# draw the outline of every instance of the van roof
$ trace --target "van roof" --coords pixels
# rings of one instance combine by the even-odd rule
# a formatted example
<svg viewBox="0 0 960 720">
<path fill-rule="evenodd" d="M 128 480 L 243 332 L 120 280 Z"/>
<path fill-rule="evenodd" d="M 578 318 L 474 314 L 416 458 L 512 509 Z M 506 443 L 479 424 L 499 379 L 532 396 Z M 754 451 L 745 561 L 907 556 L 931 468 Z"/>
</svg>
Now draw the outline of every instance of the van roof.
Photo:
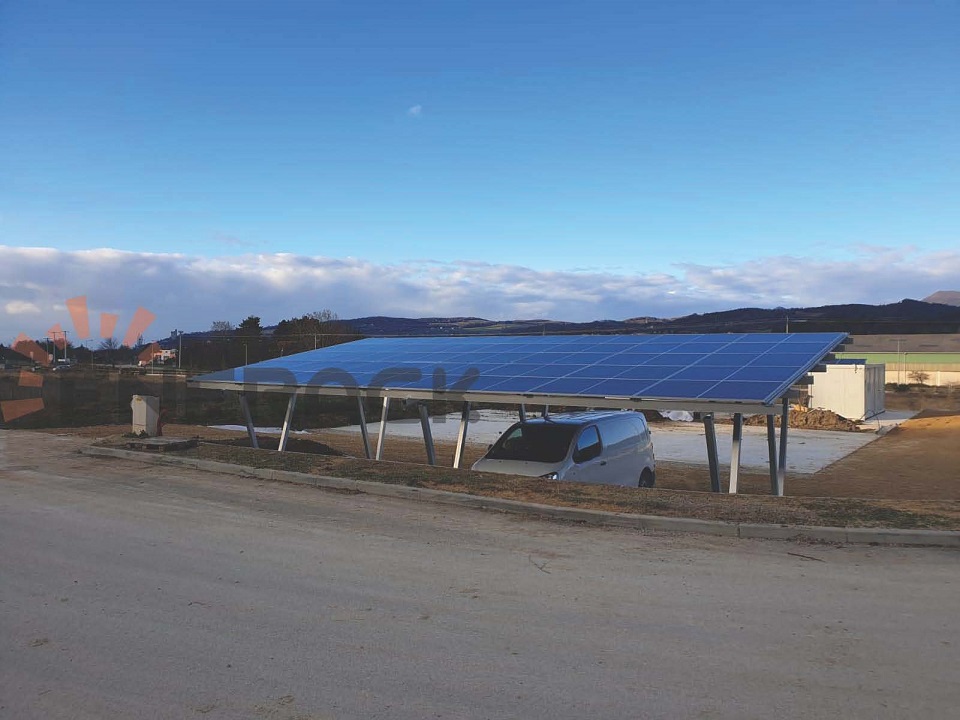
<svg viewBox="0 0 960 720">
<path fill-rule="evenodd" d="M 584 411 L 564 413 L 548 414 L 547 418 L 540 417 L 528 418 L 525 422 L 538 424 L 551 423 L 573 425 L 582 425 L 618 416 L 623 416 L 628 413 L 635 416 L 640 414 L 634 411 L 614 410 L 598 410 L 596 411 Z"/>
</svg>

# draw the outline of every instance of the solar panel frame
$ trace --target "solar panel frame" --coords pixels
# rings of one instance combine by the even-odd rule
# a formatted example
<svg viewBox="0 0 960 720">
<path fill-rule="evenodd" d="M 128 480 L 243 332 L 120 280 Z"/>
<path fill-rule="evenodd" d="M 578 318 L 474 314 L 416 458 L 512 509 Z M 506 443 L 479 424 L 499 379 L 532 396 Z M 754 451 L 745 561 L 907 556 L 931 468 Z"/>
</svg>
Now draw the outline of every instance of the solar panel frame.
<svg viewBox="0 0 960 720">
<path fill-rule="evenodd" d="M 466 398 L 483 394 L 489 399 L 513 402 L 519 396 L 542 396 L 546 400 L 603 401 L 611 397 L 646 403 L 685 404 L 744 403 L 769 407 L 847 338 L 843 333 L 780 334 L 460 337 L 456 338 L 371 338 L 269 360 L 244 367 L 203 375 L 190 381 L 195 386 L 236 390 L 371 394 L 402 394 L 406 390 L 437 393 L 456 392 Z"/>
</svg>

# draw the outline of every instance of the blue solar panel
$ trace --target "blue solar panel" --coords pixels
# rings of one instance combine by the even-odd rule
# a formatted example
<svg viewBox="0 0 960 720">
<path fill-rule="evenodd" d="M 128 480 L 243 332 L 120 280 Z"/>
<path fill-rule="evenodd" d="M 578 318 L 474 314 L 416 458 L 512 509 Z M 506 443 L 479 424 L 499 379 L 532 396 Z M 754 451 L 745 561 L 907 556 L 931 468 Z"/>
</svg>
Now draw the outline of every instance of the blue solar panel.
<svg viewBox="0 0 960 720">
<path fill-rule="evenodd" d="M 616 376 L 619 379 L 659 380 L 669 377 L 682 370 L 684 366 L 648 365 L 642 365 L 627 370 Z"/>
<path fill-rule="evenodd" d="M 780 396 L 784 391 L 782 384 L 775 382 L 723 381 L 715 385 L 707 391 L 698 396 L 698 399 L 707 400 L 728 400 L 733 401 L 760 400 L 766 404 Z M 765 398 L 770 398 L 769 402 Z"/>
<path fill-rule="evenodd" d="M 727 379 L 733 373 L 737 371 L 737 368 L 699 365 L 690 365 L 673 374 L 671 377 L 677 380 L 706 380 L 717 382 Z"/>
<path fill-rule="evenodd" d="M 481 378 L 471 389 L 476 391 L 487 390 L 494 392 L 515 393 L 525 393 L 532 392 L 534 388 L 544 383 L 545 379 L 539 378 L 535 379 L 527 377 L 486 376 Z"/>
<path fill-rule="evenodd" d="M 600 397 L 619 397 L 648 396 L 648 388 L 660 381 L 652 380 L 642 380 L 610 379 L 608 380 L 603 380 L 592 386 L 588 389 L 589 395 Z"/>
<path fill-rule="evenodd" d="M 755 360 L 757 356 L 753 354 L 740 352 L 732 352 L 724 353 L 716 352 L 704 356 L 703 359 L 696 364 L 700 366 L 723 367 L 734 367 L 736 368 L 744 366 Z"/>
<path fill-rule="evenodd" d="M 840 333 L 813 333 L 790 335 L 778 334 L 476 337 L 472 338 L 373 338 L 278 358 L 248 366 L 204 375 L 192 381 L 206 387 L 222 387 L 244 383 L 251 386 L 290 386 L 322 388 L 448 390 L 510 395 L 532 394 L 593 397 L 627 397 L 646 400 L 723 400 L 771 404 L 847 337 Z"/>
<path fill-rule="evenodd" d="M 738 370 L 731 374 L 728 379 L 735 381 L 777 381 L 782 382 L 788 380 L 791 376 L 793 371 L 792 367 L 776 366 L 765 367 L 763 366 L 750 366 Z"/>
</svg>

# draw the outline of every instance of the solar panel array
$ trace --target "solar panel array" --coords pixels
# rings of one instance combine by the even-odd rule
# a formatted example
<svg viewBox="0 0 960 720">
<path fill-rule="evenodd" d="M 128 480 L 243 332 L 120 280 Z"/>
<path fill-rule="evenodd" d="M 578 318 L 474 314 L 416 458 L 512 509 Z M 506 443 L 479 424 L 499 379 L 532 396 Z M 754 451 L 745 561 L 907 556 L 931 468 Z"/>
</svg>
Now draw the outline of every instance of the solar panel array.
<svg viewBox="0 0 960 720">
<path fill-rule="evenodd" d="M 544 395 L 770 403 L 777 399 L 847 337 L 841 333 L 811 333 L 807 334 L 723 334 L 595 336 L 545 336 L 406 338 L 373 338 L 296 354 L 196 378 L 195 382 L 209 387 L 238 383 L 367 389 L 452 390 L 509 395 Z"/>
</svg>

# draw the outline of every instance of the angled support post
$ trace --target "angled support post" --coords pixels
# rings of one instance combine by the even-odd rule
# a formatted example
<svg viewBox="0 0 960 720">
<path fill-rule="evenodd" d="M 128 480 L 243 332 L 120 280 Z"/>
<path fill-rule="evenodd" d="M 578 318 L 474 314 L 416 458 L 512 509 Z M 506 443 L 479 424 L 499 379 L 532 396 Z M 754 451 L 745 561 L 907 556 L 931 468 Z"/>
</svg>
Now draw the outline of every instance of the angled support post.
<svg viewBox="0 0 960 720">
<path fill-rule="evenodd" d="M 428 464 L 432 466 L 436 464 L 435 451 L 426 403 L 418 402 L 418 410 L 423 434 Z"/>
<path fill-rule="evenodd" d="M 777 490 L 776 495 L 783 496 L 785 489 L 785 478 L 787 447 L 789 411 L 789 400 L 786 398 L 782 398 L 782 412 L 780 420 L 780 432 L 779 453 L 777 473 Z"/>
<path fill-rule="evenodd" d="M 776 433 L 774 416 L 768 414 L 766 418 L 767 438 L 770 482 L 772 495 L 778 495 L 778 478 L 777 455 Z"/>
<path fill-rule="evenodd" d="M 358 395 L 357 398 L 359 413 L 361 433 L 364 450 L 365 458 L 369 460 L 372 456 L 370 441 L 366 421 L 364 403 L 362 397 Z"/>
<path fill-rule="evenodd" d="M 463 456 L 465 450 L 466 438 L 469 423 L 470 403 L 465 401 L 462 407 L 460 424 L 453 464 L 453 468 L 460 468 L 462 464 Z"/>
<path fill-rule="evenodd" d="M 703 416 L 703 422 L 705 431 L 711 486 L 711 492 L 721 492 L 716 432 L 713 413 L 705 413 Z"/>
<path fill-rule="evenodd" d="M 740 466 L 743 423 L 743 413 L 735 413 L 733 417 L 733 431 L 731 451 L 730 471 L 729 494 L 735 494 L 738 492 L 738 481 Z"/>
<path fill-rule="evenodd" d="M 375 460 L 382 460 L 383 451 L 387 426 L 387 421 L 390 402 L 390 397 L 386 395 L 383 399 L 383 404 Z"/>
<path fill-rule="evenodd" d="M 297 400 L 297 396 L 295 393 L 290 395 L 279 442 L 278 449 L 279 452 L 285 452 L 292 421 L 293 415 Z"/>
<path fill-rule="evenodd" d="M 259 448 L 258 440 L 252 418 L 247 397 L 245 393 L 239 393 L 239 399 L 249 438 L 251 443 L 251 447 L 255 449 Z"/>
</svg>

